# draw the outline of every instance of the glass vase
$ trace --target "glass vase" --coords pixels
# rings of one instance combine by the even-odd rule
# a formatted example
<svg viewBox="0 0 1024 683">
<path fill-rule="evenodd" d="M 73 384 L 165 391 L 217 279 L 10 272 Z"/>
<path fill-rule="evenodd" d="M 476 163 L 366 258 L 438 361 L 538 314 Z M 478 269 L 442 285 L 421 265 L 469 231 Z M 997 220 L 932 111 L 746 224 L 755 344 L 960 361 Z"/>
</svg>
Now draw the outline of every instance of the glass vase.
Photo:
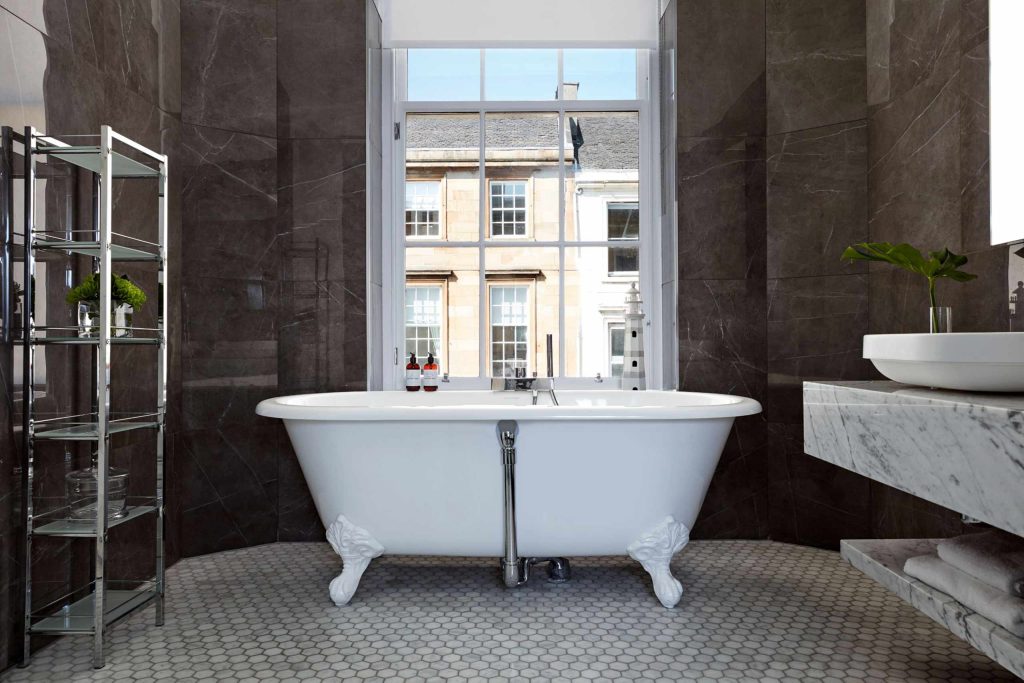
<svg viewBox="0 0 1024 683">
<path fill-rule="evenodd" d="M 929 314 L 929 328 L 931 333 L 947 333 L 952 332 L 952 312 L 951 307 L 945 306 L 943 307 L 931 307 Z"/>
<path fill-rule="evenodd" d="M 97 302 L 79 302 L 77 314 L 78 324 L 78 337 L 83 338 L 91 338 L 99 336 L 99 306 Z M 133 336 L 132 328 L 133 308 L 127 304 L 120 304 L 112 307 L 111 337 L 129 337 Z"/>
<path fill-rule="evenodd" d="M 95 460 L 90 467 L 73 471 L 66 475 L 66 488 L 69 518 L 79 520 L 95 520 L 97 515 L 99 472 Z M 128 488 L 129 471 L 110 466 L 107 477 L 107 519 L 116 519 L 128 513 L 126 505 Z"/>
</svg>

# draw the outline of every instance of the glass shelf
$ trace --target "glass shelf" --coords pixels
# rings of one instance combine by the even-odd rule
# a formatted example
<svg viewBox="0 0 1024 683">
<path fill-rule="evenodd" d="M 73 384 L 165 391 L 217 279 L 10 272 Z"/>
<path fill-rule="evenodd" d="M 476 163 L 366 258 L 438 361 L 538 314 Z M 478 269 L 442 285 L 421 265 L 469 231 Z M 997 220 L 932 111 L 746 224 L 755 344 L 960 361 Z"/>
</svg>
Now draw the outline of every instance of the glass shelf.
<svg viewBox="0 0 1024 683">
<path fill-rule="evenodd" d="M 65 634 L 92 634 L 94 630 L 94 620 L 95 606 L 94 591 L 74 602 L 67 602 L 55 609 L 51 605 L 49 610 L 42 614 L 33 614 L 33 619 L 40 618 L 30 626 L 30 632 L 56 635 Z M 107 589 L 105 594 L 104 623 L 108 625 L 147 605 L 155 599 L 157 594 L 153 582 L 145 582 L 130 588 L 125 586 L 140 582 L 106 581 Z"/>
<path fill-rule="evenodd" d="M 81 146 L 67 147 L 40 145 L 36 149 L 36 153 L 48 155 L 96 173 L 101 173 L 101 155 L 99 146 Z M 111 152 L 113 178 L 156 178 L 160 175 L 159 170 L 146 165 L 117 152 Z"/>
<path fill-rule="evenodd" d="M 33 530 L 33 535 L 40 536 L 53 536 L 71 538 L 95 538 L 95 520 L 72 519 L 65 516 L 68 512 L 68 507 L 62 507 L 37 516 L 33 519 L 38 525 Z M 157 511 L 155 498 L 135 498 L 129 497 L 126 506 L 126 512 L 123 516 L 109 519 L 107 524 L 108 530 L 132 520 Z"/>
<path fill-rule="evenodd" d="M 85 415 L 39 421 L 35 423 L 34 440 L 95 441 L 98 437 L 98 427 L 95 414 L 85 414 Z M 111 418 L 107 431 L 111 435 L 140 429 L 155 428 L 161 424 L 154 419 L 156 414 L 148 413 Z"/>
<path fill-rule="evenodd" d="M 35 248 L 40 249 L 60 251 L 68 253 L 79 254 L 96 258 L 100 257 L 100 246 L 98 241 L 74 241 L 59 239 L 47 238 L 45 239 L 37 239 L 34 243 Z M 148 261 L 157 262 L 161 260 L 159 254 L 148 252 L 144 250 L 126 246 L 113 244 L 110 248 L 112 261 Z"/>
<path fill-rule="evenodd" d="M 98 345 L 100 338 L 92 337 L 83 337 L 59 335 L 52 336 L 37 336 L 32 339 L 32 343 L 36 345 Z M 161 340 L 155 337 L 112 337 L 108 339 L 112 345 L 159 345 Z"/>
</svg>

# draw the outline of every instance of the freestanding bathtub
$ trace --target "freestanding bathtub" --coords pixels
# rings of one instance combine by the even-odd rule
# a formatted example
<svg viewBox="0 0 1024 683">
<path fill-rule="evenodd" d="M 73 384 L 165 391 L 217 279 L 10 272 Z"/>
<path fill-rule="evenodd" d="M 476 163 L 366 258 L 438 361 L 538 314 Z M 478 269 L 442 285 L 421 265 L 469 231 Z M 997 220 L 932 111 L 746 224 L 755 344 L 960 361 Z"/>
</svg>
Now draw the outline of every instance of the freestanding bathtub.
<svg viewBox="0 0 1024 683">
<path fill-rule="evenodd" d="M 330 585 L 331 598 L 339 605 L 349 602 L 370 560 L 382 554 L 502 557 L 504 536 L 504 471 L 496 424 L 510 419 L 518 423 L 515 501 L 518 550 L 524 557 L 631 555 L 652 575 L 657 596 L 667 608 L 677 604 L 683 588 L 669 573 L 670 558 L 685 545 L 735 417 L 756 414 L 762 409 L 753 399 L 726 395 L 678 392 L 560 391 L 556 407 L 542 393 L 540 405 L 532 405 L 529 392 L 443 391 L 434 392 L 353 392 L 288 396 L 265 400 L 256 407 L 259 415 L 283 419 L 332 546 L 343 558 L 343 572 Z"/>
</svg>

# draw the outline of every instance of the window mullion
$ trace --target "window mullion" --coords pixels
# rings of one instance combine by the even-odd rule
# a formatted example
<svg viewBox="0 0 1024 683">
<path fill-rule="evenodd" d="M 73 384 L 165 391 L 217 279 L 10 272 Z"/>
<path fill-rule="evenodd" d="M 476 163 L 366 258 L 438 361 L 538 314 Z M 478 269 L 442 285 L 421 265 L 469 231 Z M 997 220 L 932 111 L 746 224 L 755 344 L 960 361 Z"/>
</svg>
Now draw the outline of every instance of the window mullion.
<svg viewBox="0 0 1024 683">
<path fill-rule="evenodd" d="M 487 378 L 487 364 L 490 356 L 488 328 L 489 307 L 487 309 L 486 254 L 484 246 L 487 215 L 486 210 L 487 203 L 486 147 L 485 115 L 482 109 L 478 112 L 479 120 L 479 205 L 478 240 L 479 306 L 478 310 L 479 326 L 479 340 L 478 377 Z M 481 97 L 483 97 L 484 59 L 484 51 L 481 49 Z"/>
</svg>

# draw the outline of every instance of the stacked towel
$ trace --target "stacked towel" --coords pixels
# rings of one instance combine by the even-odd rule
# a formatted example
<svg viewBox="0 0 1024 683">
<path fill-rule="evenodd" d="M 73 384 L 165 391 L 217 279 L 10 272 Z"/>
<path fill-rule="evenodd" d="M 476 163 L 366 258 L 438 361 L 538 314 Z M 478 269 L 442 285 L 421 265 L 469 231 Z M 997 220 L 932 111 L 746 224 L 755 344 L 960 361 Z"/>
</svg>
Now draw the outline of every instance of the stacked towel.
<svg viewBox="0 0 1024 683">
<path fill-rule="evenodd" d="M 904 568 L 905 573 L 949 595 L 959 602 L 1015 635 L 1024 638 L 1024 599 L 1012 595 L 991 586 L 952 566 L 935 555 L 925 555 L 907 559 Z"/>
<path fill-rule="evenodd" d="M 998 529 L 965 535 L 940 542 L 937 549 L 938 556 L 947 563 L 998 590 L 1020 597 L 1024 597 L 1024 540 Z"/>
</svg>

